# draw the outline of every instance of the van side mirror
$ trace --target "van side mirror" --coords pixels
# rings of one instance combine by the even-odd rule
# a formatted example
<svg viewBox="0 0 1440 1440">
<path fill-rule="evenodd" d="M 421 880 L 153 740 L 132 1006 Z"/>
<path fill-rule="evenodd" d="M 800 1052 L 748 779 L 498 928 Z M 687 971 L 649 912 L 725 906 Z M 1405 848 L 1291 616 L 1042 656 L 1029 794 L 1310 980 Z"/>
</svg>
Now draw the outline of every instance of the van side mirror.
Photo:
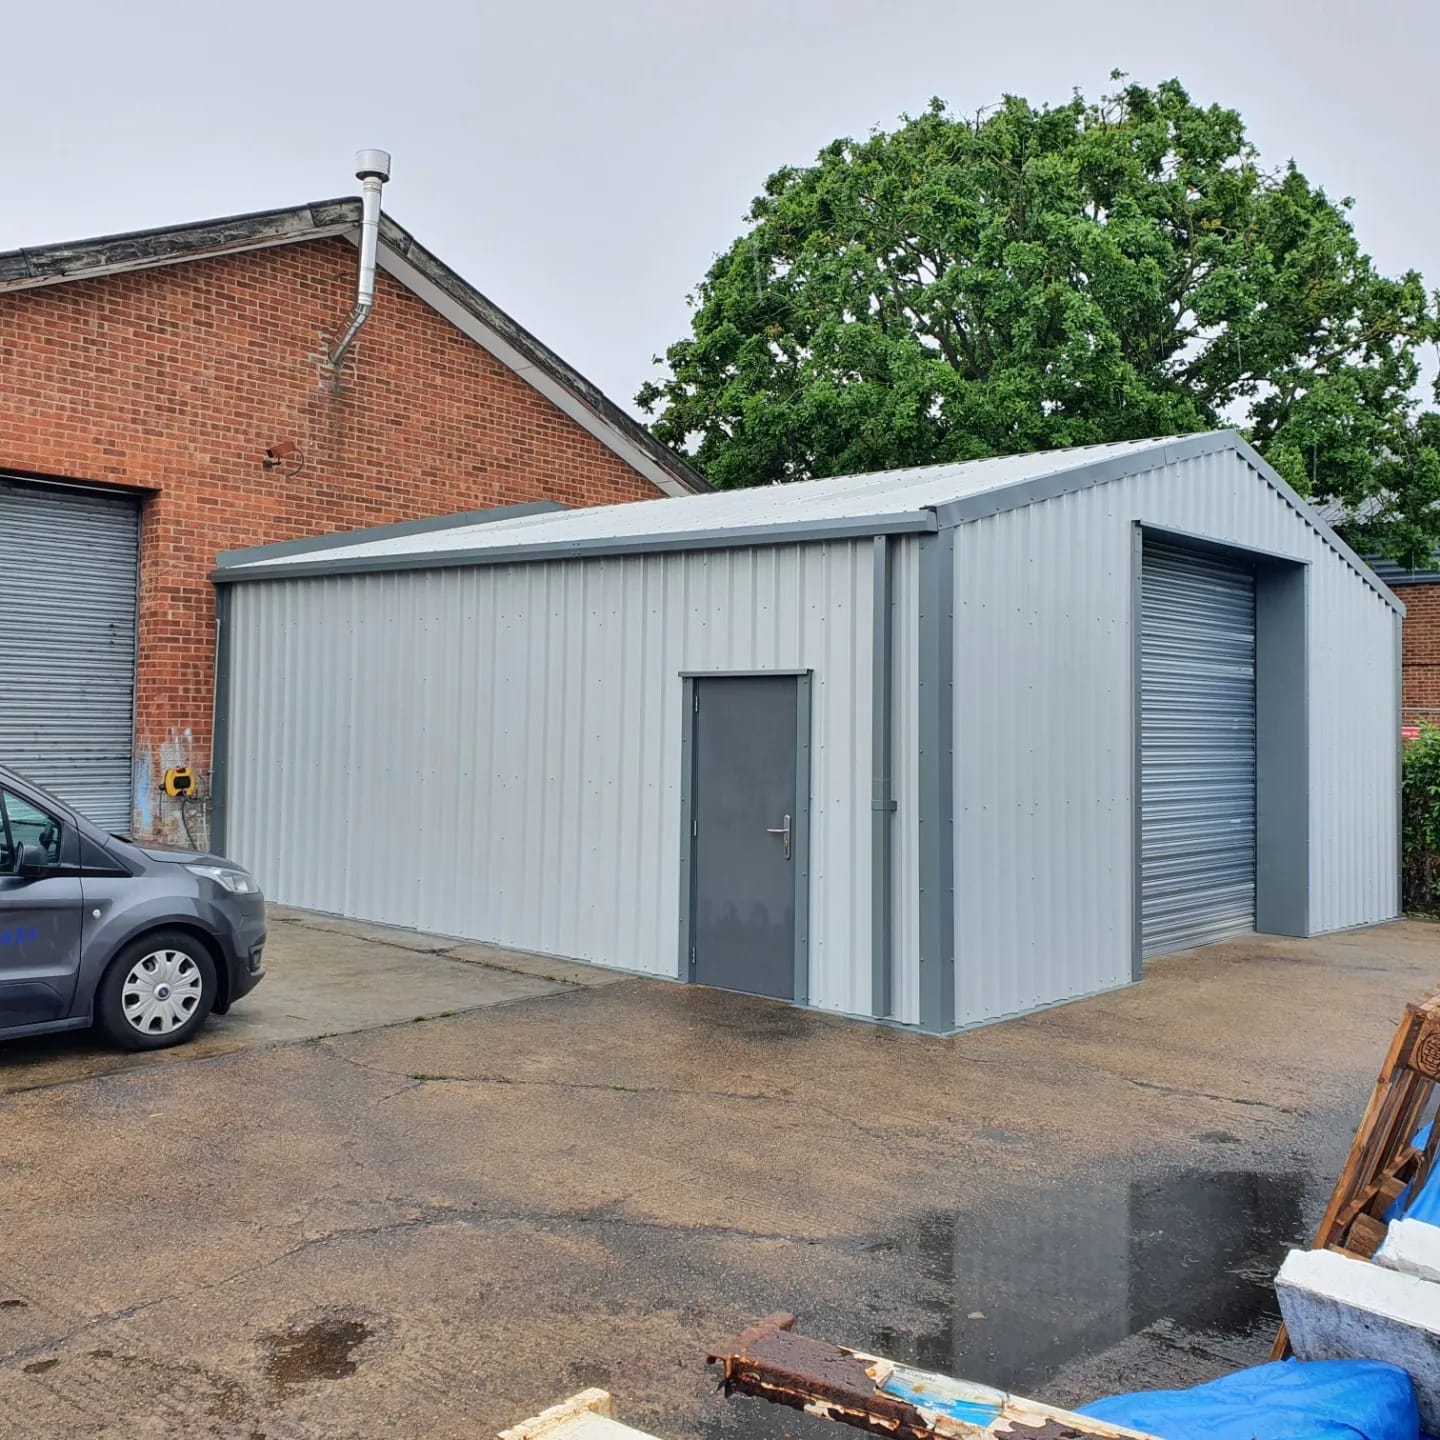
<svg viewBox="0 0 1440 1440">
<path fill-rule="evenodd" d="M 15 873 L 22 879 L 40 879 L 51 871 L 51 865 L 46 849 L 39 844 L 23 842 L 17 847 L 15 869 Z"/>
</svg>

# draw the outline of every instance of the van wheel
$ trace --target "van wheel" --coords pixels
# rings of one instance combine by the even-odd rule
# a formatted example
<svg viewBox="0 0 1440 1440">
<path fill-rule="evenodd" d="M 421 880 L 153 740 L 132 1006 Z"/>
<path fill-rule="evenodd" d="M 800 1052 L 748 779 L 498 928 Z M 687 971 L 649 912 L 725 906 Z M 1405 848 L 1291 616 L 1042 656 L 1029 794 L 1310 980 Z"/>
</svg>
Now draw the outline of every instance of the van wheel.
<svg viewBox="0 0 1440 1440">
<path fill-rule="evenodd" d="M 138 1051 L 159 1049 L 188 1042 L 210 1014 L 218 990 L 214 962 L 205 948 L 190 935 L 179 931 L 157 931 L 133 941 L 113 960 L 101 982 L 95 999 L 95 1022 L 109 1041 L 124 1049 Z"/>
</svg>

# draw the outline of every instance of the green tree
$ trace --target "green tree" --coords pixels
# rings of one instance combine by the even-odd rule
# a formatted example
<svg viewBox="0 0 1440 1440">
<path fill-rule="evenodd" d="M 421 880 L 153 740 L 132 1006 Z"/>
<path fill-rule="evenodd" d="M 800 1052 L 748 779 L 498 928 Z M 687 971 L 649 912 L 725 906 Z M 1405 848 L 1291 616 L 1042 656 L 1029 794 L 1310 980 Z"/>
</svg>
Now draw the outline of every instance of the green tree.
<svg viewBox="0 0 1440 1440">
<path fill-rule="evenodd" d="M 892 132 L 831 143 L 812 166 L 778 170 L 751 207 L 745 232 L 715 262 L 693 296 L 693 332 L 666 350 L 667 376 L 638 393 L 659 438 L 685 451 L 720 488 L 1237 426 L 1301 492 L 1345 503 L 1353 540 L 1417 562 L 1440 538 L 1440 418 L 1418 407 L 1419 349 L 1437 335 L 1436 308 L 1417 273 L 1385 278 L 1359 248 L 1347 212 L 1291 165 L 1264 170 L 1236 111 L 1196 105 L 1176 80 L 1049 109 L 1012 97 L 975 121 L 955 118 L 939 100 Z"/>
</svg>

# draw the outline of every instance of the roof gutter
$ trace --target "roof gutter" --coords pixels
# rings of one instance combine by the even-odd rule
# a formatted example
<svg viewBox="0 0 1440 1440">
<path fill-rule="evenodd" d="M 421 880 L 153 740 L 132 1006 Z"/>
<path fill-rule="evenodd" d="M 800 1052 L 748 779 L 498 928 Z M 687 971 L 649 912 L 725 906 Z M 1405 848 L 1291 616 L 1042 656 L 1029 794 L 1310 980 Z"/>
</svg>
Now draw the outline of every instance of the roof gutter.
<svg viewBox="0 0 1440 1440">
<path fill-rule="evenodd" d="M 356 337 L 368 318 L 374 304 L 382 188 L 389 178 L 391 159 L 389 153 L 379 150 L 358 151 L 356 177 L 362 181 L 362 204 L 359 275 L 357 301 L 342 337 L 328 358 L 332 368 L 338 371 Z"/>
</svg>

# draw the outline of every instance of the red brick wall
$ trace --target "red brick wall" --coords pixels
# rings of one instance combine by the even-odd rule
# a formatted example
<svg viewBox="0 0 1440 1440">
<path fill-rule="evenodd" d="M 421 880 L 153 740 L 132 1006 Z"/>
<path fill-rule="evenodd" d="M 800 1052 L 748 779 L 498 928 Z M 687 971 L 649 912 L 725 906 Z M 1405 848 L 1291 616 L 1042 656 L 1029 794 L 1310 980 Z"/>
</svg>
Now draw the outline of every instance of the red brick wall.
<svg viewBox="0 0 1440 1440">
<path fill-rule="evenodd" d="M 353 305 L 357 251 L 342 239 L 329 239 L 0 296 L 0 468 L 144 489 L 136 753 L 138 827 L 144 829 L 163 764 L 208 766 L 212 726 L 214 595 L 206 577 L 219 550 L 474 508 L 548 498 L 573 506 L 657 498 L 658 490 L 470 340 L 382 272 L 375 310 L 351 352 L 338 388 L 322 358 Z M 261 468 L 263 449 L 284 439 L 298 442 L 306 461 L 298 476 Z M 173 838 L 176 818 L 161 807 L 154 828 Z"/>
<path fill-rule="evenodd" d="M 1422 720 L 1440 726 L 1440 584 L 1398 586 L 1396 593 L 1406 606 L 1407 612 L 1403 628 L 1403 705 L 1405 724 L 1415 724 Z"/>
</svg>

